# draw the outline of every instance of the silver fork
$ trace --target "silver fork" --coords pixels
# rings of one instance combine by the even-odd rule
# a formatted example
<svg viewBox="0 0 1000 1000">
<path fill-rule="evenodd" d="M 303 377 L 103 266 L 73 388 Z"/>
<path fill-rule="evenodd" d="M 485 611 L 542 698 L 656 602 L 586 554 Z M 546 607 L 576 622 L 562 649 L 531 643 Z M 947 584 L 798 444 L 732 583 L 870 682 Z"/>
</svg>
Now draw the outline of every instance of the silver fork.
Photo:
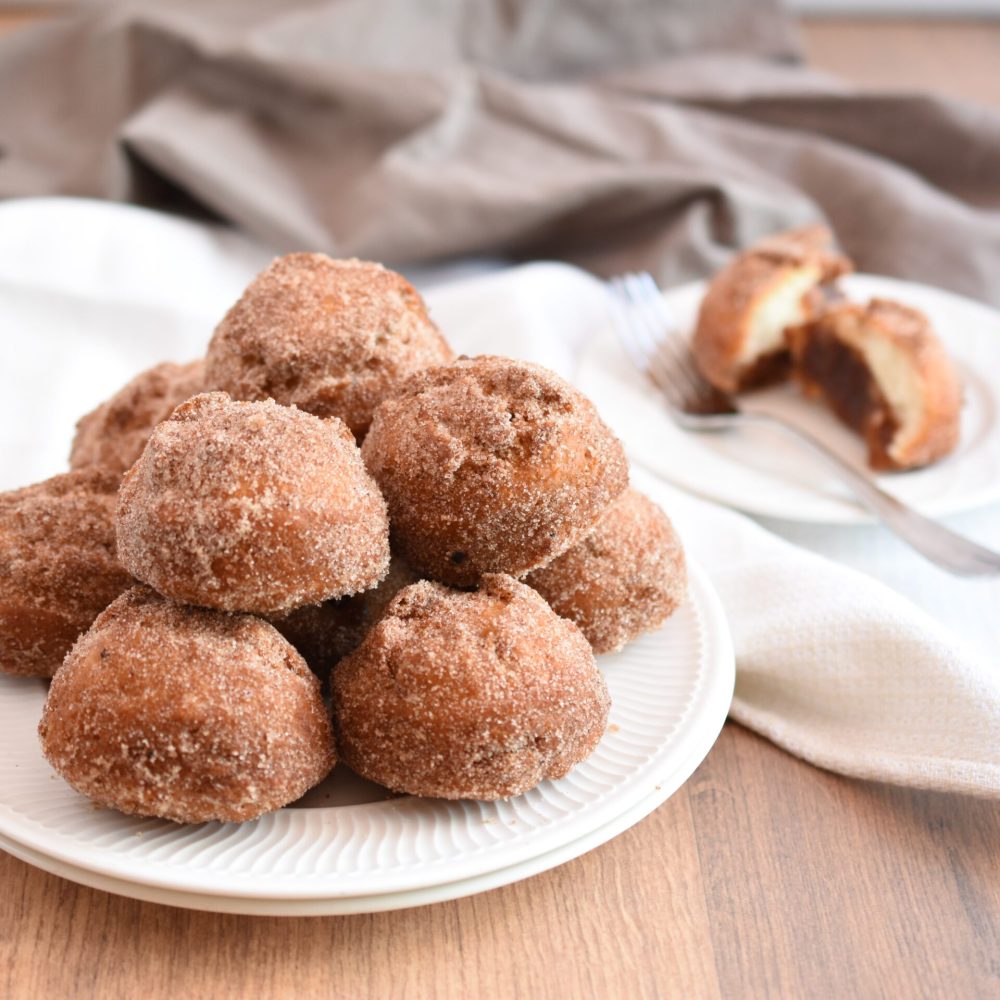
<svg viewBox="0 0 1000 1000">
<path fill-rule="evenodd" d="M 877 486 L 872 479 L 843 460 L 827 446 L 799 428 L 769 413 L 742 411 L 734 399 L 711 386 L 696 369 L 689 348 L 672 326 L 670 314 L 654 279 L 647 273 L 631 273 L 611 279 L 613 319 L 618 338 L 633 364 L 660 389 L 676 424 L 690 431 L 720 431 L 751 422 L 777 428 L 804 444 L 842 478 L 857 498 L 890 529 L 927 559 L 950 572 L 961 575 L 1000 575 L 1000 555 L 923 516 Z"/>
</svg>

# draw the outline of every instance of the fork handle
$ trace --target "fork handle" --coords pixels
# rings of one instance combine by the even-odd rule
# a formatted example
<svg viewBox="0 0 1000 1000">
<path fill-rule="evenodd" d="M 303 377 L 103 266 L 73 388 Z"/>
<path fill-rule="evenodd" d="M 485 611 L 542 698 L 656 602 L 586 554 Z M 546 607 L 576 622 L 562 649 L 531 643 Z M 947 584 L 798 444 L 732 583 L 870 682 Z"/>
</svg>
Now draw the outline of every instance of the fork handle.
<svg viewBox="0 0 1000 1000">
<path fill-rule="evenodd" d="M 826 462 L 852 490 L 858 500 L 898 536 L 931 562 L 953 573 L 961 575 L 1000 575 L 1000 555 L 963 537 L 941 524 L 922 515 L 878 487 L 870 477 L 849 464 L 820 441 L 801 429 L 771 414 L 743 411 L 740 416 L 742 422 L 749 420 L 780 429 L 800 442 Z"/>
</svg>

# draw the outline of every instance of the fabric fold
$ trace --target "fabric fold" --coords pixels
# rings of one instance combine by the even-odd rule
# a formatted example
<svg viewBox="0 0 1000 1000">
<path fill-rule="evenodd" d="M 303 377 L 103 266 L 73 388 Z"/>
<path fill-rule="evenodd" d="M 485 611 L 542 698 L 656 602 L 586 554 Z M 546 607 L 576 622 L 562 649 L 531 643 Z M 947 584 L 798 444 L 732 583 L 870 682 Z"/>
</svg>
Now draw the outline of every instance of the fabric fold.
<svg viewBox="0 0 1000 1000">
<path fill-rule="evenodd" d="M 783 541 L 743 516 L 686 495 L 639 470 L 633 470 L 634 483 L 654 496 L 675 520 L 690 551 L 707 569 L 725 607 L 737 653 L 737 681 L 731 717 L 812 764 L 857 778 L 1000 798 L 1000 676 L 976 649 L 881 582 Z"/>
<path fill-rule="evenodd" d="M 274 3 L 242 0 L 206 5 L 186 0 L 165 7 L 136 1 L 87 11 L 0 39 L 0 196 L 68 193 L 199 211 L 228 221 L 271 245 L 413 263 L 466 254 L 561 258 L 604 275 L 641 266 L 668 284 L 704 276 L 736 248 L 774 230 L 825 218 L 863 270 L 926 281 L 1000 304 L 1000 226 L 995 178 L 1000 157 L 1000 112 L 959 102 L 911 95 L 864 95 L 798 64 L 794 23 L 774 0 L 720 0 L 682 5 L 627 2 L 610 8 L 599 0 L 474 0 L 466 5 L 414 5 L 404 0 Z"/>
</svg>

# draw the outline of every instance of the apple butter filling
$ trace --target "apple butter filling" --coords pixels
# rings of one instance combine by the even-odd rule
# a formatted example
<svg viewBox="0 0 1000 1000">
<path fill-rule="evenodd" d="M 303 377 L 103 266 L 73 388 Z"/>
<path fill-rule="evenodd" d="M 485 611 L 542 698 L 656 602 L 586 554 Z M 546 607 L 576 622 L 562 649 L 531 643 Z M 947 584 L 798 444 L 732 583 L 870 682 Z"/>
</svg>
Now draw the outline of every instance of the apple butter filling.
<svg viewBox="0 0 1000 1000">
<path fill-rule="evenodd" d="M 759 388 L 785 381 L 789 376 L 791 369 L 791 358 L 789 352 L 785 349 L 763 354 L 754 359 L 752 363 L 741 371 L 739 382 L 741 391 Z"/>
<path fill-rule="evenodd" d="M 863 436 L 869 451 L 869 461 L 872 467 L 882 469 L 894 468 L 896 464 L 887 451 L 898 429 L 898 424 L 893 413 L 862 355 L 820 323 L 796 330 L 791 335 L 797 375 L 809 391 L 822 397 L 842 422 Z"/>
</svg>

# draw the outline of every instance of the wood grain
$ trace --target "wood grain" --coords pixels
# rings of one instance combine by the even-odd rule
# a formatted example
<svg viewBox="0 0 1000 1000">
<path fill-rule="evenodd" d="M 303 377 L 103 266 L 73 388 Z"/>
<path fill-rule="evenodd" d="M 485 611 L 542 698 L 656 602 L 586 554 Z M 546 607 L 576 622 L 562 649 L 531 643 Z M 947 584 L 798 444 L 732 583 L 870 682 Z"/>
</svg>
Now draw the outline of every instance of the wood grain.
<svg viewBox="0 0 1000 1000">
<path fill-rule="evenodd" d="M 53 16 L 53 12 L 26 5 L 27 6 L 10 6 L 0 10 L 0 36 L 10 34 L 17 30 Z"/>
<path fill-rule="evenodd" d="M 891 19 L 813 19 L 802 25 L 803 48 L 811 65 L 842 77 L 863 88 L 899 92 L 922 93 L 929 91 L 1000 107 L 1000 21 L 903 21 Z"/>
<path fill-rule="evenodd" d="M 208 914 L 141 903 L 72 885 L 0 853 L 0 996 L 11 998 L 47 996 L 141 996 L 149 1000 L 192 996 L 233 997 L 470 997 L 661 996 L 718 997 L 706 901 L 703 894 L 689 798 L 684 793 L 606 847 L 533 879 L 464 900 L 411 910 L 365 916 L 302 919 L 256 918 Z"/>
<path fill-rule="evenodd" d="M 995 876 L 1000 837 L 1000 805 L 967 797 L 925 793 L 854 781 L 823 772 L 787 756 L 751 733 L 732 726 L 688 786 L 713 930 L 713 943 L 724 996 L 865 997 L 972 997 L 1000 995 L 1000 885 Z"/>
<path fill-rule="evenodd" d="M 0 854 L 0 996 L 13 999 L 45 996 L 177 998 L 182 997 L 526 997 L 562 1000 L 568 997 L 971 997 L 1000 995 L 1000 881 L 995 876 L 1000 837 L 1000 808 L 992 803 L 855 782 L 813 769 L 732 723 L 689 784 L 641 824 L 585 857 L 526 881 L 464 900 L 394 913 L 332 918 L 290 919 L 216 915 L 145 904 L 69 884 Z"/>
<path fill-rule="evenodd" d="M 689 784 L 638 826 L 585 857 L 521 883 L 467 899 L 408 911 L 344 918 L 278 919 L 214 915 L 140 903 L 74 885 L 0 854 L 0 997 L 209 998 L 280 997 L 573 997 L 983 997 L 1000 995 L 1000 806 L 972 799 L 928 794 L 851 781 L 808 767 L 732 723 Z M 805 44 L 815 63 L 867 86 L 937 90 L 1000 105 L 1000 26 L 856 21 L 806 24 Z M 26 23 L 26 11 L 0 13 L 0 34 Z"/>
</svg>

